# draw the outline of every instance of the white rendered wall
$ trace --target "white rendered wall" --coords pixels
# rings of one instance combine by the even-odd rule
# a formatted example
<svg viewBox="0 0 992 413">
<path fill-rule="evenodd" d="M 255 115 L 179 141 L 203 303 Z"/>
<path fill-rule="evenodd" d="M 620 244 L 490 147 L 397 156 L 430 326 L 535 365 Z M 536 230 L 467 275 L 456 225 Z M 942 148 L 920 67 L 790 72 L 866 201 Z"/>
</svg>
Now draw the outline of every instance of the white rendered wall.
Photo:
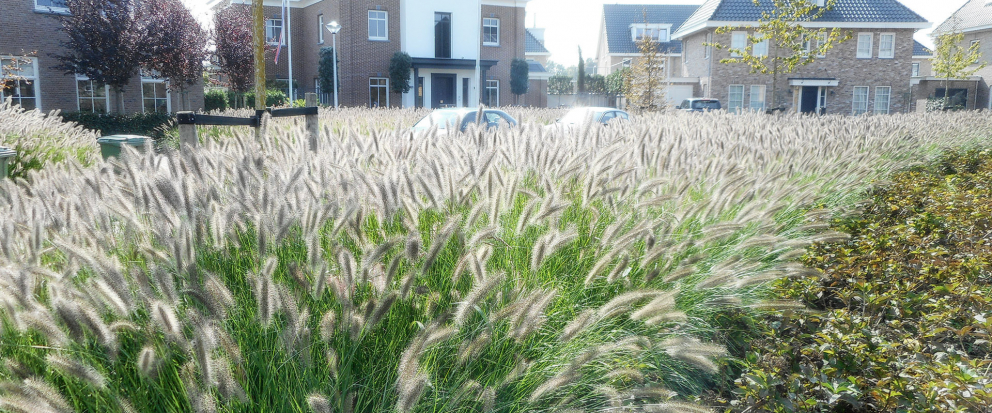
<svg viewBox="0 0 992 413">
<path fill-rule="evenodd" d="M 478 52 L 478 34 L 481 30 L 479 19 L 480 0 L 403 0 L 401 8 L 401 49 L 413 57 L 435 58 L 434 13 L 439 12 L 451 13 L 451 59 L 476 59 Z"/>
<path fill-rule="evenodd" d="M 435 73 L 440 74 L 456 74 L 456 99 L 457 107 L 463 107 L 463 95 L 465 92 L 463 89 L 464 79 L 469 79 L 469 88 L 474 89 L 475 85 L 472 79 L 474 78 L 474 70 L 432 69 L 419 69 L 419 76 L 424 78 L 424 107 L 431 107 L 433 101 L 431 93 L 431 75 Z M 412 87 L 410 92 L 403 94 L 402 106 L 411 108 L 415 106 L 416 80 L 411 71 L 411 83 Z M 469 91 L 469 107 L 476 107 L 478 100 L 474 90 Z"/>
</svg>

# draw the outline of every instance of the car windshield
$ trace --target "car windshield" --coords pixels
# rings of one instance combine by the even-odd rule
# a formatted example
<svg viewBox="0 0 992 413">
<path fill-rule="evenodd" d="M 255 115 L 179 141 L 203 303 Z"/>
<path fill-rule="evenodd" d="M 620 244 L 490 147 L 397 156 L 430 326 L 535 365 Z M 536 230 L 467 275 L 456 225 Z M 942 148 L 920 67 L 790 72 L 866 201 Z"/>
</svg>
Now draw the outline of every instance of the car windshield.
<svg viewBox="0 0 992 413">
<path fill-rule="evenodd" d="M 718 101 L 710 100 L 708 101 L 696 101 L 692 103 L 692 109 L 720 109 L 720 105 Z"/>
<path fill-rule="evenodd" d="M 447 125 L 458 125 L 459 115 L 457 112 L 445 111 L 437 111 L 425 117 L 414 126 L 416 129 L 426 129 L 437 124 L 439 129 L 447 129 Z"/>
<path fill-rule="evenodd" d="M 566 124 L 580 124 L 588 122 L 597 121 L 601 118 L 603 112 L 598 111 L 586 110 L 581 109 L 579 110 L 574 110 L 570 111 L 558 121 L 561 123 Z"/>
</svg>

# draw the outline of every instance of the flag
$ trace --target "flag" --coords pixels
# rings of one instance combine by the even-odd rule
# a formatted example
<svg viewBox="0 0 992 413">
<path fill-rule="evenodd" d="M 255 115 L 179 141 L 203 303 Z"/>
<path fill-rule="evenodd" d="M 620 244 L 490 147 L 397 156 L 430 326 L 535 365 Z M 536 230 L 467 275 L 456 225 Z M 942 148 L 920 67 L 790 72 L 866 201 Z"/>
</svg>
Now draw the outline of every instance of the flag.
<svg viewBox="0 0 992 413">
<path fill-rule="evenodd" d="M 284 38 L 286 29 L 286 23 L 285 18 L 286 14 L 287 0 L 283 0 L 281 7 L 281 27 L 278 42 L 277 48 L 274 61 L 275 64 L 278 64 L 278 62 L 282 46 L 284 42 Z"/>
</svg>

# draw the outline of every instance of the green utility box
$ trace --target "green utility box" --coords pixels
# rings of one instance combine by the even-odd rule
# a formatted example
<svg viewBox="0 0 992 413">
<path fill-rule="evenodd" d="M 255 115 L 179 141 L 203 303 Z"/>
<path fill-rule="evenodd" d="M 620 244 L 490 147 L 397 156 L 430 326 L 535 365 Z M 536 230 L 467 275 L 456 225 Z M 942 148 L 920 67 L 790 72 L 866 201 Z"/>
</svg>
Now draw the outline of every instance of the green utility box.
<svg viewBox="0 0 992 413">
<path fill-rule="evenodd" d="M 127 145 L 135 147 L 143 153 L 151 142 L 151 138 L 147 136 L 135 135 L 111 135 L 98 138 L 97 141 L 101 146 L 101 153 L 104 159 L 106 160 L 112 157 L 120 157 L 122 150 L 122 145 Z"/>
<path fill-rule="evenodd" d="M 9 164 L 10 160 L 16 155 L 16 152 L 11 149 L 4 147 L 0 147 L 0 179 L 8 177 L 9 169 Z"/>
</svg>

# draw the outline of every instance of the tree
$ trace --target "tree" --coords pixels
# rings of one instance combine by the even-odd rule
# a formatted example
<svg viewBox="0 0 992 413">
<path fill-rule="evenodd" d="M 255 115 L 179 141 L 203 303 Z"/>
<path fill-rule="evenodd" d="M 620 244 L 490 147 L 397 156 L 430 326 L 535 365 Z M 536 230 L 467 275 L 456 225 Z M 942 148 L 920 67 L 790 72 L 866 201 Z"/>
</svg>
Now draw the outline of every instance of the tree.
<svg viewBox="0 0 992 413">
<path fill-rule="evenodd" d="M 562 74 L 558 74 L 550 77 L 548 83 L 548 93 L 554 95 L 573 94 L 572 77 Z"/>
<path fill-rule="evenodd" d="M 253 25 L 250 8 L 239 5 L 230 5 L 218 11 L 214 17 L 214 28 L 215 53 L 219 60 L 220 72 L 226 76 L 230 89 L 240 94 L 247 92 L 254 86 L 254 78 Z"/>
<path fill-rule="evenodd" d="M 979 42 L 972 43 L 967 50 L 961 46 L 964 40 L 964 34 L 956 29 L 940 35 L 935 39 L 935 49 L 932 61 L 933 72 L 939 77 L 943 78 L 944 86 L 944 95 L 941 102 L 941 108 L 946 109 L 949 105 L 948 95 L 949 89 L 949 81 L 953 78 L 965 78 L 970 76 L 985 67 L 986 63 L 981 61 L 982 57 Z"/>
<path fill-rule="evenodd" d="M 528 92 L 529 86 L 529 65 L 524 59 L 514 58 L 511 62 L 510 78 L 511 93 L 518 97 Z"/>
<path fill-rule="evenodd" d="M 628 104 L 643 110 L 653 110 L 664 104 L 664 87 L 663 80 L 665 65 L 662 54 L 659 50 L 659 45 L 650 35 L 646 35 L 637 41 L 640 56 L 636 60 L 630 72 L 629 81 L 629 87 L 627 91 Z"/>
<path fill-rule="evenodd" d="M 628 67 L 624 67 L 610 74 L 606 78 L 606 87 L 607 93 L 616 96 L 625 95 L 628 93 L 630 85 L 630 75 L 631 69 Z"/>
<path fill-rule="evenodd" d="M 579 60 L 577 75 L 576 79 L 577 85 L 577 93 L 581 94 L 585 93 L 585 62 L 582 56 L 581 46 L 578 48 Z"/>
<path fill-rule="evenodd" d="M 149 48 L 142 65 L 157 76 L 169 80 L 169 87 L 180 92 L 184 98 L 180 101 L 183 109 L 188 109 L 186 99 L 188 87 L 202 80 L 203 70 L 203 61 L 206 56 L 207 34 L 180 0 L 147 0 L 143 3 L 148 29 L 148 37 L 144 42 Z"/>
<path fill-rule="evenodd" d="M 390 87 L 393 92 L 400 93 L 407 93 L 411 88 L 410 82 L 412 65 L 412 59 L 410 55 L 405 52 L 399 51 L 394 53 L 390 61 L 389 71 L 390 77 Z"/>
<path fill-rule="evenodd" d="M 706 45 L 722 50 L 728 50 L 731 54 L 730 58 L 721 59 L 720 63 L 728 64 L 743 63 L 750 67 L 750 73 L 772 74 L 771 109 L 778 108 L 777 94 L 778 78 L 780 74 L 792 73 L 797 68 L 813 62 L 817 56 L 822 56 L 838 44 L 851 38 L 852 34 L 836 28 L 831 29 L 807 27 L 803 23 L 816 20 L 835 6 L 836 0 L 827 0 L 823 7 L 816 6 L 811 0 L 762 0 L 772 3 L 772 9 L 762 12 L 762 17 L 748 34 L 745 48 L 736 48 L 718 43 L 710 43 Z M 736 26 L 717 27 L 716 34 L 727 34 L 740 29 Z M 752 0 L 756 7 L 762 7 L 761 0 Z M 762 45 L 756 51 L 754 45 Z"/>
<path fill-rule="evenodd" d="M 607 90 L 606 77 L 596 74 L 587 74 L 585 80 L 585 86 L 587 93 L 594 94 L 606 94 Z"/>
<path fill-rule="evenodd" d="M 60 63 L 53 68 L 71 75 L 83 75 L 95 82 L 111 86 L 118 93 L 118 111 L 123 112 L 123 90 L 139 72 L 140 65 L 151 55 L 146 43 L 148 26 L 145 22 L 141 10 L 137 8 L 135 0 L 64 0 L 69 13 L 59 16 L 60 29 L 69 40 L 61 42 L 65 53 L 50 55 Z"/>
<path fill-rule="evenodd" d="M 337 93 L 338 91 L 334 89 L 334 82 L 336 66 L 334 63 L 334 49 L 331 47 L 325 47 L 320 49 L 320 57 L 318 71 L 318 79 L 320 90 L 324 93 Z M 392 62 L 389 70 L 392 76 Z M 341 61 L 338 58 L 338 63 Z"/>
</svg>

